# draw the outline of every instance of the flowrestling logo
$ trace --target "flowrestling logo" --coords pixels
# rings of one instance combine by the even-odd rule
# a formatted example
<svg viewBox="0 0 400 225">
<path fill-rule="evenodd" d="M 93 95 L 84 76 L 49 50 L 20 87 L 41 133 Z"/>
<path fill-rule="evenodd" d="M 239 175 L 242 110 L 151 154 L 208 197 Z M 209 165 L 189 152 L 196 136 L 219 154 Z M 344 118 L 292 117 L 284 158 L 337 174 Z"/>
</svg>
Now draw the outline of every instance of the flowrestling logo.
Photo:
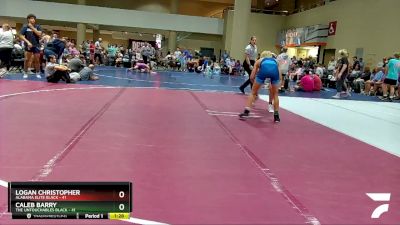
<svg viewBox="0 0 400 225">
<path fill-rule="evenodd" d="M 374 201 L 379 202 L 389 202 L 390 200 L 391 193 L 366 193 L 366 195 Z M 379 205 L 373 212 L 372 211 L 371 218 L 376 219 L 380 218 L 380 216 L 384 213 L 389 211 L 389 204 L 381 204 L 383 205 Z"/>
</svg>

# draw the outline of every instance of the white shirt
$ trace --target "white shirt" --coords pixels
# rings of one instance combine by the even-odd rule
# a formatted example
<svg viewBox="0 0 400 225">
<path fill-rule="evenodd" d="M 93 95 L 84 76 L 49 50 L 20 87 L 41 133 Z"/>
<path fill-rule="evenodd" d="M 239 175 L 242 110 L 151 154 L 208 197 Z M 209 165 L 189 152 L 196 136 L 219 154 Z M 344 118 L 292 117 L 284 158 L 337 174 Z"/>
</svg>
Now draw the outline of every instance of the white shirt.
<svg viewBox="0 0 400 225">
<path fill-rule="evenodd" d="M 95 44 L 95 52 L 96 54 L 100 54 L 102 49 L 101 45 L 99 41 L 96 41 Z"/>
<path fill-rule="evenodd" d="M 337 64 L 335 60 L 331 61 L 330 61 L 328 65 L 328 70 L 332 71 L 335 70 L 336 66 L 336 64 Z"/>
<path fill-rule="evenodd" d="M 170 54 L 168 54 L 165 58 L 165 60 L 173 60 L 174 58 L 174 56 Z"/>
<path fill-rule="evenodd" d="M 57 66 L 57 64 L 50 62 L 48 62 L 45 68 L 45 76 L 48 77 L 52 75 L 56 72 L 55 66 Z"/>
<path fill-rule="evenodd" d="M 249 60 L 256 60 L 258 56 L 257 47 L 255 44 L 254 46 L 250 44 L 245 48 L 245 53 L 249 56 Z"/>
<path fill-rule="evenodd" d="M 13 34 L 11 30 L 7 31 L 1 31 L 0 34 L 0 48 L 13 48 L 13 38 L 14 40 Z"/>
<path fill-rule="evenodd" d="M 291 65 L 291 60 L 289 56 L 288 57 L 287 53 L 280 53 L 282 54 L 278 55 L 277 60 L 279 63 L 279 69 L 281 70 L 282 74 L 287 74 L 289 70 L 289 66 Z"/>
<path fill-rule="evenodd" d="M 180 52 L 182 51 L 176 51 L 174 52 L 175 58 L 179 58 L 182 53 Z"/>
<path fill-rule="evenodd" d="M 317 67 L 316 72 L 316 73 L 319 77 L 323 76 L 324 71 L 322 67 Z"/>
<path fill-rule="evenodd" d="M 23 49 L 21 45 L 17 43 L 15 45 L 14 43 L 14 48 L 18 50 L 22 50 Z"/>
<path fill-rule="evenodd" d="M 136 60 L 142 60 L 142 56 L 140 52 L 137 52 L 136 55 Z"/>
<path fill-rule="evenodd" d="M 225 63 L 225 65 L 230 66 L 231 62 L 230 58 L 226 58 Z"/>
</svg>

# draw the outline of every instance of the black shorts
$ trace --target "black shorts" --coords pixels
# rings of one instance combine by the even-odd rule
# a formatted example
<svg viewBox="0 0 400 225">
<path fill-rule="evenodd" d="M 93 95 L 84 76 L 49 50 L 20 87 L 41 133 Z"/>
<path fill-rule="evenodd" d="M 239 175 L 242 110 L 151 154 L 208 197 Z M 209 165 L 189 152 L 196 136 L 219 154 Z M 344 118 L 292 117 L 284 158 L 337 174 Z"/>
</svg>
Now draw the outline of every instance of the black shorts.
<svg viewBox="0 0 400 225">
<path fill-rule="evenodd" d="M 390 85 L 396 85 L 397 84 L 397 80 L 385 78 L 384 81 L 385 84 Z"/>
<path fill-rule="evenodd" d="M 27 48 L 26 51 L 29 52 L 33 53 L 34 54 L 40 54 L 40 49 L 37 47 L 30 47 L 32 48 Z"/>
</svg>

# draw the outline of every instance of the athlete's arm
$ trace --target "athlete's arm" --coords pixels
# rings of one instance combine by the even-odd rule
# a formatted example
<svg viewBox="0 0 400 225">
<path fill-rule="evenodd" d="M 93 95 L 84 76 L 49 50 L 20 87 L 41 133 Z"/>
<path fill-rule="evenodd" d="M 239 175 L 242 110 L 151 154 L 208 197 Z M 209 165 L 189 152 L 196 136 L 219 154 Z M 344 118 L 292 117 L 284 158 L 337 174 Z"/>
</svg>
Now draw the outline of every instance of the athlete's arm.
<svg viewBox="0 0 400 225">
<path fill-rule="evenodd" d="M 248 51 L 250 51 L 250 48 L 248 48 L 250 45 L 246 47 L 245 50 L 245 60 L 247 64 L 250 68 L 251 70 L 252 65 L 250 63 L 250 57 L 249 59 L 250 56 Z"/>
<path fill-rule="evenodd" d="M 385 68 L 385 72 L 384 72 L 386 76 L 388 73 L 389 62 L 388 62 Z"/>
<path fill-rule="evenodd" d="M 31 42 L 30 42 L 26 39 L 24 35 L 20 34 L 19 36 L 21 40 L 23 40 L 28 46 L 28 48 L 31 48 L 32 46 Z"/>
<path fill-rule="evenodd" d="M 32 43 L 25 38 L 25 35 L 27 31 L 28 26 L 27 28 L 27 26 L 23 26 L 19 33 L 19 35 L 18 35 L 20 38 L 22 40 L 27 44 L 29 49 L 32 47 Z"/>
<path fill-rule="evenodd" d="M 61 65 L 57 65 L 53 67 L 56 68 L 54 69 L 61 71 L 65 71 L 69 70 L 69 68 L 65 66 Z"/>
<path fill-rule="evenodd" d="M 249 56 L 246 52 L 245 55 L 245 60 L 247 64 L 248 66 L 249 64 L 249 68 L 251 66 Z"/>
<path fill-rule="evenodd" d="M 342 68 L 339 73 L 338 76 L 338 78 L 340 78 L 345 70 L 346 70 L 348 65 L 347 64 L 343 64 L 342 67 Z"/>
<path fill-rule="evenodd" d="M 254 68 L 253 69 L 250 77 L 251 81 L 255 82 L 254 81 L 255 77 L 259 69 L 261 61 L 261 59 L 260 59 L 256 61 L 254 65 Z"/>
<path fill-rule="evenodd" d="M 32 30 L 38 37 L 41 37 L 43 32 L 36 29 L 35 26 L 33 26 L 30 22 L 28 25 Z"/>
</svg>

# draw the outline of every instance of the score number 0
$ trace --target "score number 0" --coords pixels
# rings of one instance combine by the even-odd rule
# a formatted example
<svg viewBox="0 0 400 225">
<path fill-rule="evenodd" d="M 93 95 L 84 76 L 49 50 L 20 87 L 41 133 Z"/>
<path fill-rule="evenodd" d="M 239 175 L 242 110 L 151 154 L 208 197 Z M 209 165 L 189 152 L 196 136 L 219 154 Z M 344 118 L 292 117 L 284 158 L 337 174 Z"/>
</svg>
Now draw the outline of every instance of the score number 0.
<svg viewBox="0 0 400 225">
<path fill-rule="evenodd" d="M 125 193 L 122 191 L 119 192 L 119 197 L 122 198 L 126 197 L 125 196 Z M 122 212 L 123 211 L 125 207 L 124 204 L 119 204 L 119 208 Z"/>
</svg>

